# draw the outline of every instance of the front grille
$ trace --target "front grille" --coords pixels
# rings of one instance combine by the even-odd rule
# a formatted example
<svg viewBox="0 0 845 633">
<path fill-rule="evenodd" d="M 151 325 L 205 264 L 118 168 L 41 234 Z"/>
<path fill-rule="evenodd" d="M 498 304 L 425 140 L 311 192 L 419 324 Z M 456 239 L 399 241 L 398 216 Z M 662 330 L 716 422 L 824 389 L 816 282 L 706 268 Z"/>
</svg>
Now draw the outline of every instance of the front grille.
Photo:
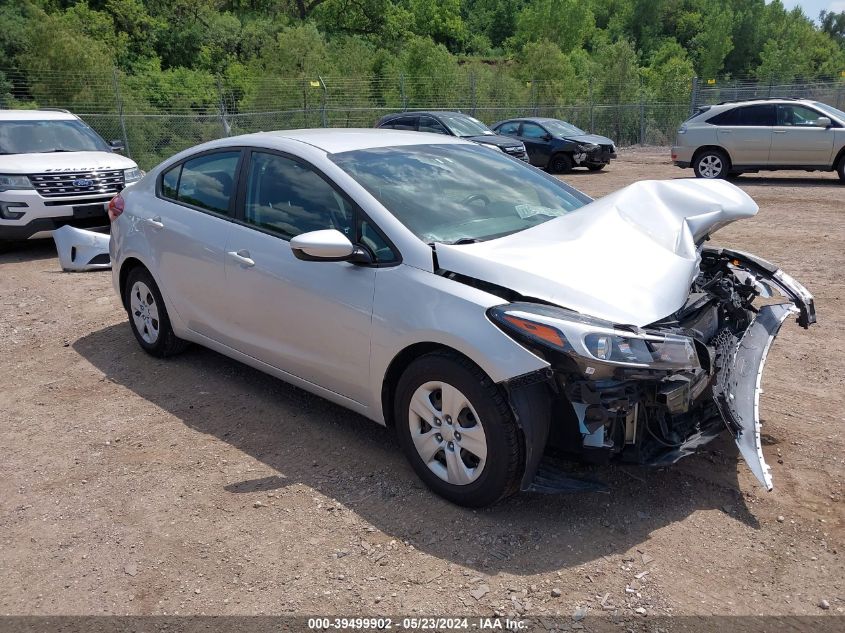
<svg viewBox="0 0 845 633">
<path fill-rule="evenodd" d="M 99 203 L 108 203 L 114 196 L 110 194 L 105 196 L 99 195 L 95 195 L 88 197 L 45 201 L 43 204 L 48 207 L 57 206 L 89 205 Z"/>
<path fill-rule="evenodd" d="M 99 170 L 44 173 L 29 175 L 29 179 L 38 193 L 45 197 L 53 197 L 77 195 L 115 194 L 120 192 L 124 186 L 124 171 L 120 169 L 111 169 L 107 170 Z"/>
</svg>

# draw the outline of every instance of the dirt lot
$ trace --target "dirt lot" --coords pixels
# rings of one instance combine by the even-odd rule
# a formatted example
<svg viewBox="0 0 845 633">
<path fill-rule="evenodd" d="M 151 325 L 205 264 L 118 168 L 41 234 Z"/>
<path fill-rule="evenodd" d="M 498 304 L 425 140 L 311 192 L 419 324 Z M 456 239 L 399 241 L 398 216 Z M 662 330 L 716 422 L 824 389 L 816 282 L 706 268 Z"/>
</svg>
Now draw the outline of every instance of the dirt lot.
<svg viewBox="0 0 845 633">
<path fill-rule="evenodd" d="M 845 613 L 845 552 L 842 497 L 845 472 L 845 311 L 842 276 L 845 269 L 845 189 L 833 176 L 798 173 L 747 175 L 737 182 L 760 203 L 760 215 L 722 230 L 713 241 L 753 252 L 782 265 L 816 295 L 820 324 L 807 332 L 788 321 L 771 353 L 763 386 L 764 452 L 773 469 L 775 492 L 762 491 L 727 440 L 666 470 L 593 466 L 591 474 L 611 484 L 611 492 L 549 497 L 523 495 L 478 513 L 453 506 L 425 491 L 401 455 L 392 433 L 340 408 L 197 346 L 169 361 L 157 361 L 140 352 L 112 289 L 109 273 L 61 274 L 51 241 L 17 247 L 0 256 L 0 438 L 3 472 L 0 488 L 0 610 L 4 614 L 477 614 L 572 615 L 578 607 L 631 619 L 660 614 L 839 614 Z M 565 179 L 591 195 L 601 195 L 639 179 L 690 176 L 668 164 L 666 150 L 626 152 L 605 173 L 574 173 Z"/>
</svg>

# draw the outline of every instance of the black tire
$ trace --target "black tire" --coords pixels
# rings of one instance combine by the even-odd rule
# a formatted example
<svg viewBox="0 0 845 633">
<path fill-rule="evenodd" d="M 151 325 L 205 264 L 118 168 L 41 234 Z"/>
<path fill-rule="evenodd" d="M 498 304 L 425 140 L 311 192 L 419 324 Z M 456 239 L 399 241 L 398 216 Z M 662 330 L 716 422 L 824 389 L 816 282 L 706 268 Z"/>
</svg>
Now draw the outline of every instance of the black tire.
<svg viewBox="0 0 845 633">
<path fill-rule="evenodd" d="M 604 163 L 590 163 L 585 166 L 587 167 L 589 171 L 593 172 L 600 171 L 608 164 Z"/>
<path fill-rule="evenodd" d="M 161 358 L 170 356 L 180 353 L 188 346 L 188 342 L 179 338 L 174 334 L 164 302 L 159 289 L 152 276 L 147 269 L 141 266 L 137 266 L 131 270 L 127 276 L 123 291 L 124 305 L 128 314 L 130 326 L 139 344 L 145 351 L 153 356 Z M 150 297 L 144 299 L 148 304 L 156 306 L 158 331 L 156 339 L 151 342 L 145 339 L 143 334 L 139 330 L 132 313 L 132 300 L 131 293 L 137 282 L 143 283 L 149 290 Z"/>
<path fill-rule="evenodd" d="M 726 179 L 732 181 L 739 179 L 742 175 L 742 172 L 741 172 L 732 171 L 727 174 Z"/>
<path fill-rule="evenodd" d="M 573 162 L 570 155 L 563 153 L 558 153 L 551 157 L 548 164 L 548 172 L 555 174 L 560 174 L 569 173 L 573 167 Z"/>
<path fill-rule="evenodd" d="M 709 149 L 701 152 L 696 156 L 693 162 L 693 167 L 696 177 L 708 179 L 726 179 L 730 171 L 730 162 L 727 156 L 723 151 L 714 149 Z"/>
<path fill-rule="evenodd" d="M 431 490 L 450 501 L 462 506 L 479 507 L 490 505 L 518 491 L 525 466 L 525 451 L 522 437 L 504 394 L 480 368 L 462 356 L 448 351 L 430 353 L 414 361 L 401 376 L 395 392 L 394 411 L 399 442 L 414 470 Z M 446 382 L 463 393 L 477 413 L 486 438 L 487 454 L 485 463 L 476 480 L 464 485 L 456 485 L 442 479 L 427 466 L 414 445 L 411 433 L 409 409 L 413 395 L 419 387 L 430 381 Z"/>
<path fill-rule="evenodd" d="M 839 177 L 841 181 L 845 182 L 845 155 L 840 159 L 838 164 L 837 171 Z"/>
</svg>

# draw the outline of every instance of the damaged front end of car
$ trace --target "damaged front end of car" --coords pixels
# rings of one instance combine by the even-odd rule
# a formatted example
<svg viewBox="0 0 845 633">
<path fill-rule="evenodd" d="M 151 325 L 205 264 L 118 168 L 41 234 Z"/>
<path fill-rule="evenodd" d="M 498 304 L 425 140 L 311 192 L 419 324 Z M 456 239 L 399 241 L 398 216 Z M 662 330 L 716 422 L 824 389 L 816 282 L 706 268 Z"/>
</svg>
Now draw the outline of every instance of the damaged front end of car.
<svg viewBox="0 0 845 633">
<path fill-rule="evenodd" d="M 522 301 L 494 307 L 487 314 L 495 324 L 550 363 L 550 370 L 541 377 L 550 388 L 548 433 L 532 429 L 535 450 L 542 440 L 544 449 L 531 451 L 523 488 L 541 490 L 548 486 L 537 473 L 541 455 L 549 446 L 559 448 L 592 463 L 614 460 L 653 465 L 672 463 L 696 450 L 728 428 L 748 466 L 767 490 L 773 489 L 770 472 L 762 454 L 759 415 L 761 377 L 768 349 L 785 319 L 793 314 L 804 329 L 816 321 L 813 297 L 798 283 L 770 263 L 738 251 L 700 247 L 699 273 L 683 306 L 671 315 L 644 327 L 616 324 L 548 304 Z M 527 376 L 508 385 L 512 396 L 532 382 Z"/>
</svg>

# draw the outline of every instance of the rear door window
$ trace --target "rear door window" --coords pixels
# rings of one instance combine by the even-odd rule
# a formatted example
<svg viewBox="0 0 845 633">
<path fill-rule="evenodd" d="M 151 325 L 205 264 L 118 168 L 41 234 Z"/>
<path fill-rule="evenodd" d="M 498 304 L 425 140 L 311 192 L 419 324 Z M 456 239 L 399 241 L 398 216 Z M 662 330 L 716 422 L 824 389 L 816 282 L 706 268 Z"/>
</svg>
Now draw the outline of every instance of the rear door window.
<svg viewBox="0 0 845 633">
<path fill-rule="evenodd" d="M 502 124 L 497 131 L 499 134 L 511 136 L 517 136 L 519 132 L 519 122 L 510 122 Z"/>
<path fill-rule="evenodd" d="M 403 116 L 391 120 L 381 126 L 381 127 L 399 130 L 407 130 L 416 131 L 417 125 L 417 116 Z"/>
<path fill-rule="evenodd" d="M 753 105 L 740 108 L 740 120 L 739 125 L 746 126 L 775 126 L 775 109 L 774 105 L 766 104 L 759 105 Z"/>
<path fill-rule="evenodd" d="M 211 153 L 187 160 L 178 167 L 166 172 L 162 179 L 161 191 L 163 195 L 176 201 L 219 214 L 230 215 L 232 197 L 234 193 L 237 169 L 241 153 L 237 150 Z M 181 173 L 176 172 L 181 168 Z"/>
</svg>

